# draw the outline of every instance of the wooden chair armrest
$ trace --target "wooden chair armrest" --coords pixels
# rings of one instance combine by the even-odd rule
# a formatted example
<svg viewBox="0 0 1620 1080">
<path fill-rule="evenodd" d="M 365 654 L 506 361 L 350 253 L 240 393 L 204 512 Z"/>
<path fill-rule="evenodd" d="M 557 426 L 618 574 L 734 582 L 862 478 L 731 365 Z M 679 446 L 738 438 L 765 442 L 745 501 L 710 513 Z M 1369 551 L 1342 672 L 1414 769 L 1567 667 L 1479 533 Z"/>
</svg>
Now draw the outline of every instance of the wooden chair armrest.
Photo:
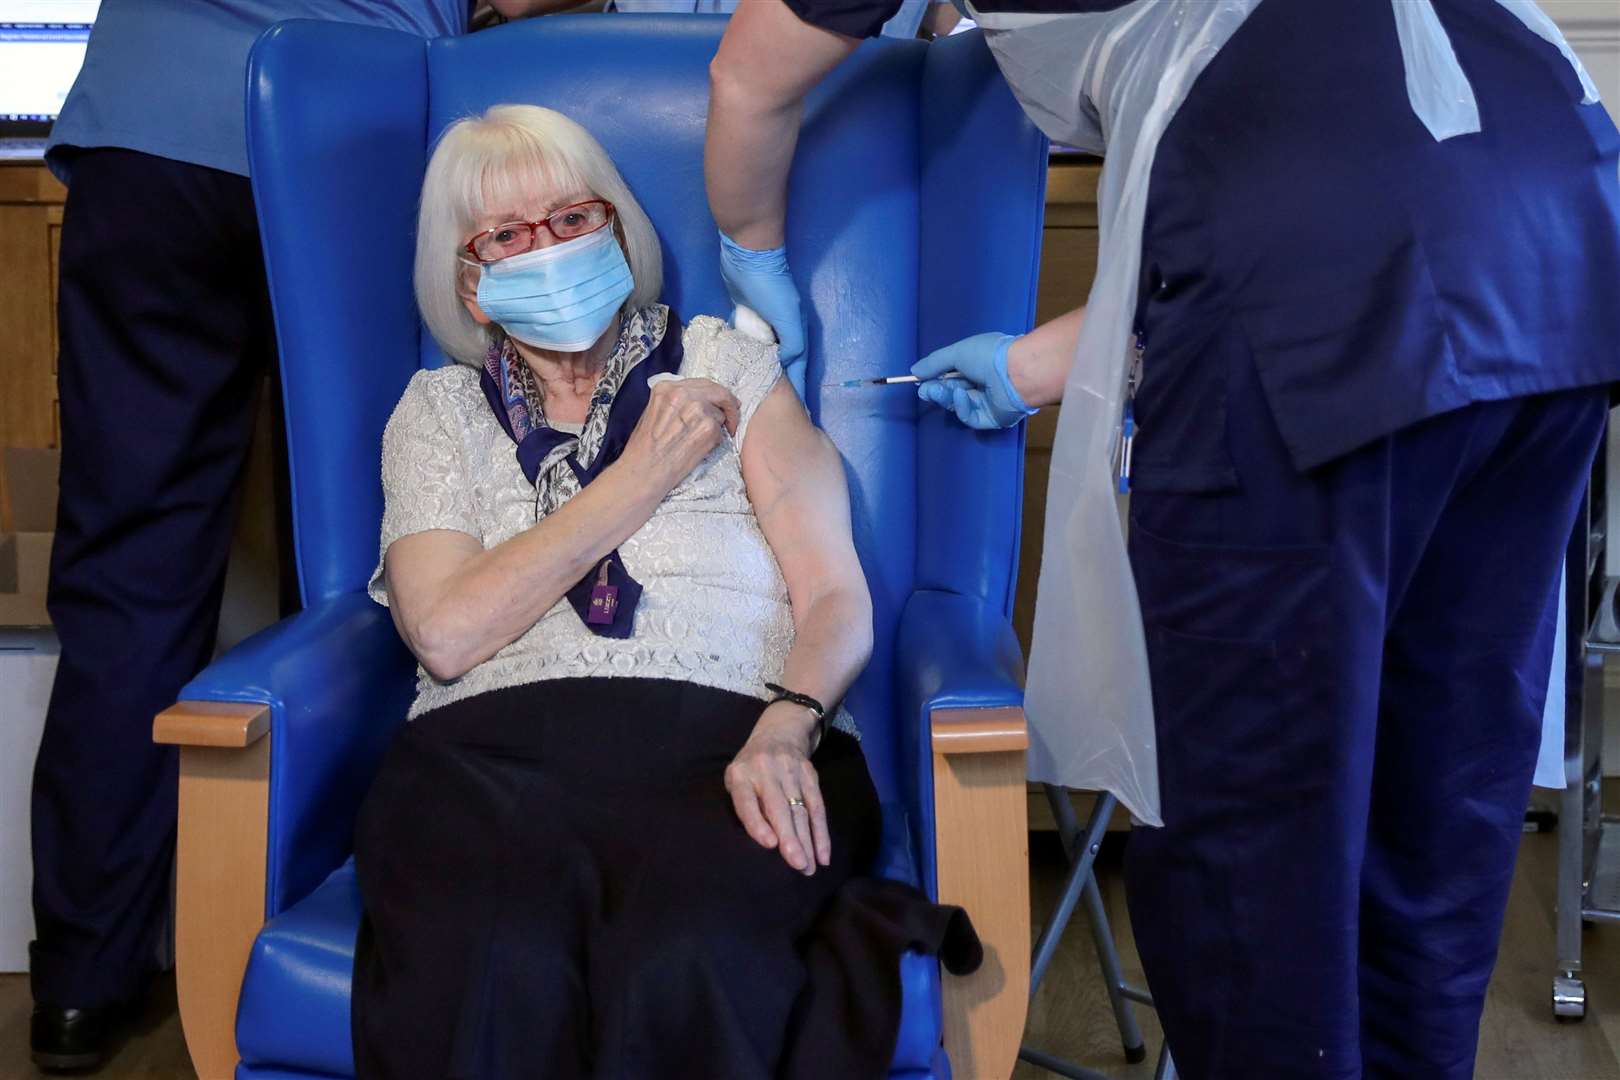
<svg viewBox="0 0 1620 1080">
<path fill-rule="evenodd" d="M 247 959 L 264 917 L 270 756 L 269 708 L 265 705 L 182 701 L 154 718 L 153 741 L 180 746 L 179 817 L 177 845 L 176 972 L 182 1027 L 198 1080 L 231 1080 L 239 1058 L 235 1041 L 235 1015 Z"/>
<path fill-rule="evenodd" d="M 931 744 L 935 754 L 988 753 L 1026 750 L 1028 746 L 1027 722 L 1023 710 L 1014 706 L 970 709 L 944 709 L 933 711 L 931 719 Z"/>
<path fill-rule="evenodd" d="M 984 947 L 984 964 L 970 977 L 945 977 L 943 988 L 945 1041 L 954 1075 L 979 1080 L 1005 1080 L 1013 1071 L 1027 1016 L 1031 953 L 1026 778 L 1027 726 L 1022 708 L 936 709 L 931 715 L 939 902 L 959 905 L 969 913 Z"/>
<path fill-rule="evenodd" d="M 153 724 L 153 741 L 160 744 L 241 749 L 251 746 L 268 733 L 270 714 L 269 706 L 253 703 L 206 702 L 182 701 L 158 714 Z"/>
</svg>

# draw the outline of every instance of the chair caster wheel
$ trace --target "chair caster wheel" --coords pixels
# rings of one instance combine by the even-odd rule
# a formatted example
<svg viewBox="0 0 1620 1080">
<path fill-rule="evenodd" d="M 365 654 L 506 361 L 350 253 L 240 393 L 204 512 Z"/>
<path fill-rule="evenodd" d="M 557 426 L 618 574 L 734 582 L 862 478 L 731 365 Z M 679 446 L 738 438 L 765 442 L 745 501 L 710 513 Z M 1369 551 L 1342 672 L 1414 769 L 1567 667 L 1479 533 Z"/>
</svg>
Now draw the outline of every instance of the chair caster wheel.
<svg viewBox="0 0 1620 1080">
<path fill-rule="evenodd" d="M 1587 1005 L 1586 988 L 1583 980 L 1567 976 L 1559 976 L 1554 979 L 1552 998 L 1554 1016 L 1561 1022 L 1576 1022 L 1584 1019 Z"/>
<path fill-rule="evenodd" d="M 1124 1046 L 1124 1055 L 1127 1063 L 1133 1065 L 1141 1063 L 1146 1060 L 1147 1050 L 1145 1044 L 1139 1044 L 1135 1046 Z"/>
</svg>

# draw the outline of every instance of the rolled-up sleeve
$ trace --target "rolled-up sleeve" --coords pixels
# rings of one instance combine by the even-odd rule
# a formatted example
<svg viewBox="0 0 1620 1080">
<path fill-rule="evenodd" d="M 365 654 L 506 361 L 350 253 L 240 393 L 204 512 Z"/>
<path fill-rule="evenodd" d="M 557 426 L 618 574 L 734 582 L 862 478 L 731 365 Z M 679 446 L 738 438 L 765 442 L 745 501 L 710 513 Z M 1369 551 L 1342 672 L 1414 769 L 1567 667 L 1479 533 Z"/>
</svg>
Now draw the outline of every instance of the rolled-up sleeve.
<svg viewBox="0 0 1620 1080">
<path fill-rule="evenodd" d="M 734 441 L 740 450 L 754 414 L 783 375 L 775 343 L 764 343 L 731 328 L 714 317 L 699 316 L 685 329 L 683 343 L 685 358 L 682 367 L 682 375 L 710 379 L 732 392 L 739 404 L 739 422 Z"/>
</svg>

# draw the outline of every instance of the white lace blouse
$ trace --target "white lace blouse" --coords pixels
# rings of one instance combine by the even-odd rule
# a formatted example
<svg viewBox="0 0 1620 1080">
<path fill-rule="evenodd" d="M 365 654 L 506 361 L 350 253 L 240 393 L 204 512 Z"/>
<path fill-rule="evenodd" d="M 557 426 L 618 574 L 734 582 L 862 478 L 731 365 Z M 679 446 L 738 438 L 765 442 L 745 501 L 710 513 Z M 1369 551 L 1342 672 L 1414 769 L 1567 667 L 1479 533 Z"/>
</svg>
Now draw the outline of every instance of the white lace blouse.
<svg viewBox="0 0 1620 1080">
<path fill-rule="evenodd" d="M 560 600 L 530 630 L 458 679 L 440 683 L 421 667 L 410 717 L 482 692 L 550 679 L 631 677 L 680 680 L 768 700 L 765 682 L 780 682 L 795 632 L 785 580 L 753 513 L 742 478 L 740 453 L 752 416 L 781 374 L 775 348 L 738 333 L 716 318 L 698 316 L 684 330 L 681 376 L 708 378 L 728 388 L 740 401 L 739 428 L 668 494 L 647 523 L 618 548 L 626 572 L 644 586 L 630 638 L 614 639 L 591 634 L 566 600 Z M 536 493 L 519 468 L 513 444 L 490 410 L 476 369 L 457 364 L 415 375 L 384 429 L 382 467 L 385 504 L 378 566 L 368 590 L 377 603 L 389 603 L 380 556 L 400 537 L 427 530 L 451 529 L 473 536 L 488 550 L 534 525 Z M 832 725 L 853 731 L 851 719 L 840 710 Z"/>
</svg>

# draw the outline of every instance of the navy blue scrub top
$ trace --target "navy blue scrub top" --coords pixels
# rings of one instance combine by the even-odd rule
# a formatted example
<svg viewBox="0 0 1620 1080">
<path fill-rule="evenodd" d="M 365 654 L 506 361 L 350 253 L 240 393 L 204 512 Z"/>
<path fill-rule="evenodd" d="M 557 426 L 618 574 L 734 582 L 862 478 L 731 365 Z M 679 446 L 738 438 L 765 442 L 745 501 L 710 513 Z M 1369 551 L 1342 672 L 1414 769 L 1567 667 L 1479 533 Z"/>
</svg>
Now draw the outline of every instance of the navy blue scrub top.
<svg viewBox="0 0 1620 1080">
<path fill-rule="evenodd" d="M 1601 105 L 1582 106 L 1578 77 L 1560 53 L 1495 2 L 1435 0 L 1435 7 L 1478 99 L 1483 131 L 1437 143 L 1412 110 L 1390 4 L 1356 0 L 1280 3 L 1263 2 L 1205 70 L 1159 144 L 1150 184 L 1139 322 L 1146 338 L 1132 484 L 1147 490 L 1215 490 L 1233 479 L 1225 444 L 1224 399 L 1236 365 L 1253 364 L 1296 468 L 1309 469 L 1417 422 L 1469 404 L 1615 382 L 1620 373 L 1620 136 Z"/>
<path fill-rule="evenodd" d="M 1483 131 L 1437 142 L 1412 109 L 1391 5 L 1373 0 L 1265 0 L 1201 74 L 1157 148 L 1145 225 L 1139 325 L 1148 343 L 1136 405 L 1141 431 L 1134 449 L 1133 485 L 1144 490 L 1214 491 L 1234 481 L 1225 443 L 1225 390 L 1239 365 L 1256 366 L 1274 417 L 1297 469 L 1309 469 L 1424 419 L 1473 403 L 1620 381 L 1620 134 L 1601 105 L 1581 105 L 1582 90 L 1569 62 L 1497 2 L 1433 0 L 1478 101 Z M 853 36 L 870 36 L 895 9 L 898 0 L 785 0 L 804 21 Z M 1083 12 L 1118 8 L 1126 0 L 974 0 L 981 11 Z"/>
</svg>

